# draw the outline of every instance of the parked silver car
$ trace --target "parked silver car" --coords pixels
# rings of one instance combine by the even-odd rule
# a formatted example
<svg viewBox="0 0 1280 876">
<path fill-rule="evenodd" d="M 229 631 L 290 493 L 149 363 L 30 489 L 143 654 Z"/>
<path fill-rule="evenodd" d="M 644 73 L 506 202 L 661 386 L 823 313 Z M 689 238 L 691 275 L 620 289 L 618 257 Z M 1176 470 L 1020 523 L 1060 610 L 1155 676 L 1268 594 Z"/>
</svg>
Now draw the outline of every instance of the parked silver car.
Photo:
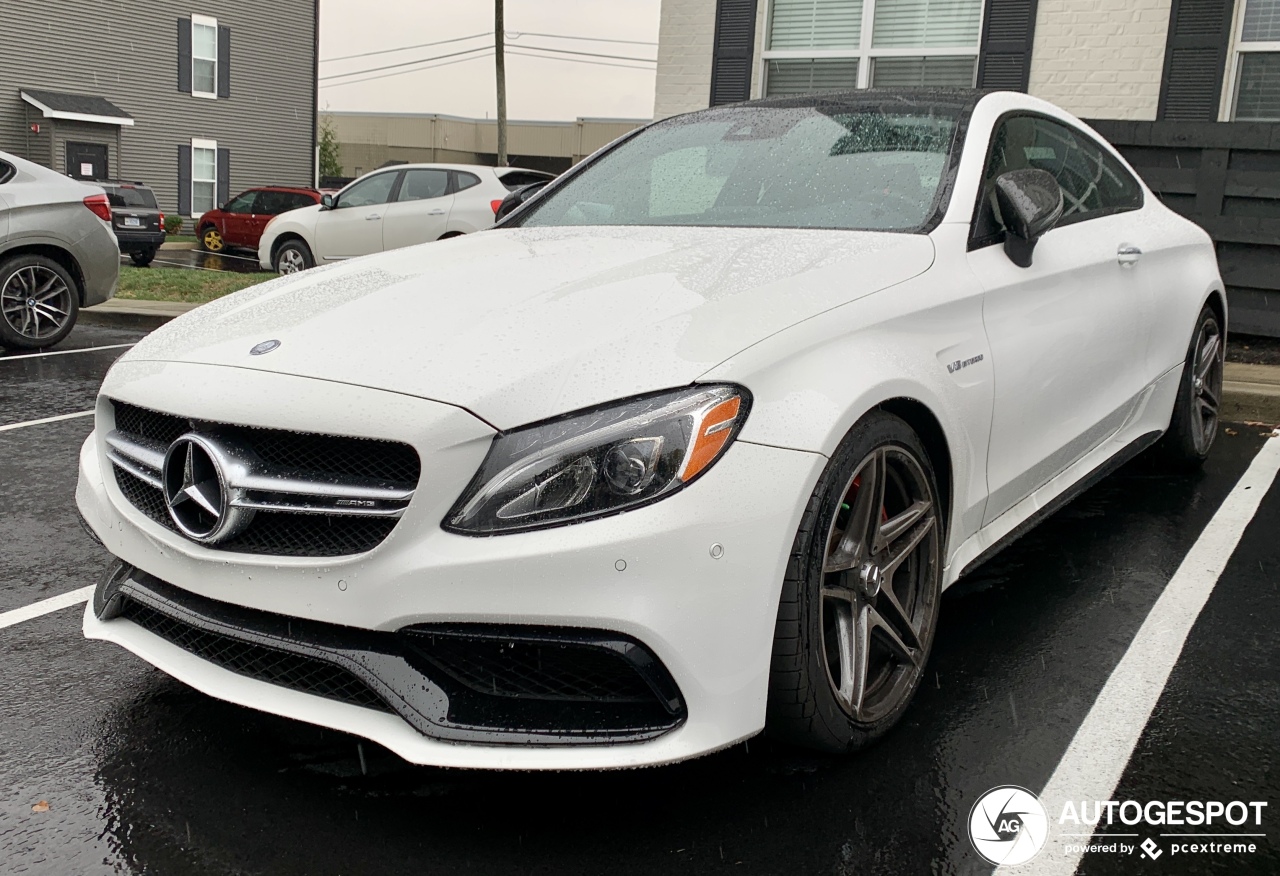
<svg viewBox="0 0 1280 876">
<path fill-rule="evenodd" d="M 110 226 L 111 208 L 103 189 L 76 181 L 36 164 L 0 151 L 0 347 L 40 348 L 54 345 L 66 337 L 74 325 L 80 307 L 102 303 L 114 295 L 119 275 L 119 255 L 116 238 Z"/>
</svg>

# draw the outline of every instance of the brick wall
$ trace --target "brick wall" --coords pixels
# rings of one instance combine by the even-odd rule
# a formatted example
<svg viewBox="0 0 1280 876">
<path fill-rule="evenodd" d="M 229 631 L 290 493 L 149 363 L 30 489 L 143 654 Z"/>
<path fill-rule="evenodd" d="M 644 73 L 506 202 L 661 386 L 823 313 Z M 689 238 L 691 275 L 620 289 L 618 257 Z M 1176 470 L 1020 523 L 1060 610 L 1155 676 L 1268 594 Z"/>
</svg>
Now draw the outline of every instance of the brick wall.
<svg viewBox="0 0 1280 876">
<path fill-rule="evenodd" d="M 655 119 L 708 107 L 709 100 L 716 8 L 715 0 L 663 0 L 661 5 L 658 59 L 655 89 Z"/>
<path fill-rule="evenodd" d="M 1031 65 L 1029 91 L 1081 117 L 1116 119 L 1155 120 L 1158 103 L 1171 0 L 1039 0 Z"/>
</svg>

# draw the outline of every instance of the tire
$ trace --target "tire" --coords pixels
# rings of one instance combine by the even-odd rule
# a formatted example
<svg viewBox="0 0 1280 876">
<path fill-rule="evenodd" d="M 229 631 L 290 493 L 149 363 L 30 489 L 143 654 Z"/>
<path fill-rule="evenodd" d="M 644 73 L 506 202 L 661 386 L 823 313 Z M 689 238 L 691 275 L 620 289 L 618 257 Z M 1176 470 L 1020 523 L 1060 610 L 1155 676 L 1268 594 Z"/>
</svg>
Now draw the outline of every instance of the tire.
<svg viewBox="0 0 1280 876">
<path fill-rule="evenodd" d="M 301 240 L 294 239 L 288 241 L 279 247 L 275 255 L 273 263 L 278 274 L 283 275 L 291 274 L 314 267 L 315 262 L 309 247 Z"/>
<path fill-rule="evenodd" d="M 131 252 L 130 255 L 134 265 L 138 267 L 147 267 L 154 259 L 157 253 L 157 248 L 150 248 L 145 250 Z"/>
<path fill-rule="evenodd" d="M 223 252 L 226 248 L 226 243 L 217 227 L 211 225 L 205 227 L 198 232 L 198 243 L 201 250 L 208 252 Z"/>
<path fill-rule="evenodd" d="M 807 505 L 789 559 L 775 628 L 766 729 L 771 736 L 792 744 L 833 753 L 856 751 L 882 737 L 902 716 L 920 683 L 934 638 L 941 592 L 943 521 L 934 469 L 919 438 L 903 419 L 875 410 L 852 428 L 828 464 Z"/>
<path fill-rule="evenodd" d="M 1157 445 L 1157 455 L 1166 466 L 1180 470 L 1190 470 L 1202 465 L 1208 456 L 1217 434 L 1220 401 L 1222 397 L 1223 367 L 1225 351 L 1225 333 L 1215 312 L 1206 305 L 1199 314 L 1187 353 L 1169 428 Z"/>
<path fill-rule="evenodd" d="M 11 348 L 34 349 L 49 347 L 64 339 L 74 326 L 78 313 L 80 291 L 76 281 L 60 264 L 44 256 L 28 254 L 16 256 L 0 261 L 0 345 Z"/>
</svg>

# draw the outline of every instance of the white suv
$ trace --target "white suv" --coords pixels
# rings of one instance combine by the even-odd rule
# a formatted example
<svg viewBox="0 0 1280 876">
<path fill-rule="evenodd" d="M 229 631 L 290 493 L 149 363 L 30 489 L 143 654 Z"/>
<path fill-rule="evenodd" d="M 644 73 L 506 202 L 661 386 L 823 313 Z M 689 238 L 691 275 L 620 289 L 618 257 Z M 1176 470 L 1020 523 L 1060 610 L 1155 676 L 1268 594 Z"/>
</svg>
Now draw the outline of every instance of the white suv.
<svg viewBox="0 0 1280 876">
<path fill-rule="evenodd" d="M 259 262 L 264 269 L 289 274 L 320 264 L 465 234 L 493 226 L 497 207 L 509 192 L 524 185 L 554 179 L 554 174 L 518 168 L 495 168 L 475 165 L 407 164 L 377 170 L 352 182 L 335 196 L 325 196 L 321 204 L 282 213 L 268 224 L 259 243 Z"/>
</svg>

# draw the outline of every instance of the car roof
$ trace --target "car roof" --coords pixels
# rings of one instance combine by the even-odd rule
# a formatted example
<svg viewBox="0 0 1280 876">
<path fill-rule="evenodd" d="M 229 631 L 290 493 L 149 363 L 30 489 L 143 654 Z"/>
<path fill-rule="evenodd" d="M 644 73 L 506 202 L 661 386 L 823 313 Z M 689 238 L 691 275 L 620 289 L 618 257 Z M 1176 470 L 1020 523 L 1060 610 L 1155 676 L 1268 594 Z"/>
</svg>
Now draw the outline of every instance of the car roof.
<svg viewBox="0 0 1280 876">
<path fill-rule="evenodd" d="M 915 106 L 937 106 L 970 111 L 983 97 L 997 92 L 989 89 L 921 87 L 917 88 L 876 88 L 765 98 L 714 107 L 685 114 L 684 118 L 714 115 L 727 111 L 747 108 L 808 109 L 828 110 L 846 108 L 854 110 L 873 106 L 883 108 L 889 105 L 900 105 L 904 108 Z"/>
<path fill-rule="evenodd" d="M 377 172 L 406 170 L 407 169 L 434 169 L 473 172 L 482 170 L 493 172 L 497 174 L 515 171 L 538 173 L 546 173 L 554 178 L 555 174 L 530 168 L 518 167 L 495 167 L 487 165 L 473 164 L 435 163 L 403 163 L 378 168 L 361 175 L 367 176 Z"/>
<path fill-rule="evenodd" d="M 246 189 L 241 192 L 242 193 L 253 191 L 277 191 L 295 193 L 317 194 L 319 190 L 309 187 L 297 186 L 265 185 L 263 186 L 253 186 Z"/>
</svg>

